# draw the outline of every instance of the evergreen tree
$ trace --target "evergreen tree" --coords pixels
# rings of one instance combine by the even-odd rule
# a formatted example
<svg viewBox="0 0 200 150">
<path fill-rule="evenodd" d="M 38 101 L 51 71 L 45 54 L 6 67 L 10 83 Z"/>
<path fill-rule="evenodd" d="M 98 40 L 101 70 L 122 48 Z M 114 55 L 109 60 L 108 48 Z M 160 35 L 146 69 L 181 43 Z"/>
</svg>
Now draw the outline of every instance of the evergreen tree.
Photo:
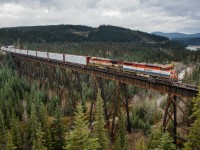
<svg viewBox="0 0 200 150">
<path fill-rule="evenodd" d="M 107 131 L 104 127 L 106 123 L 105 124 L 105 120 L 103 108 L 103 100 L 101 96 L 101 92 L 99 88 L 98 91 L 96 103 L 96 116 L 95 114 L 96 124 L 94 126 L 94 137 L 98 139 L 98 143 L 100 144 L 99 150 L 105 150 L 109 149 L 109 141 L 107 133 Z"/>
<path fill-rule="evenodd" d="M 16 150 L 17 147 L 14 145 L 12 133 L 10 132 L 8 132 L 7 135 L 7 141 L 6 146 L 6 150 Z"/>
<path fill-rule="evenodd" d="M 6 145 L 6 129 L 4 117 L 0 109 L 0 149 L 4 150 Z"/>
<path fill-rule="evenodd" d="M 193 149 L 194 150 L 200 149 L 200 131 L 199 133 L 200 129 L 200 89 L 199 87 L 199 91 L 196 98 L 193 99 L 193 104 L 194 102 L 193 108 L 193 112 L 191 117 L 194 119 L 194 122 L 191 126 L 188 137 L 189 141 L 185 143 L 185 150 Z"/>
<path fill-rule="evenodd" d="M 137 150 L 147 150 L 147 147 L 143 136 L 138 142 L 137 145 Z"/>
<path fill-rule="evenodd" d="M 123 112 L 122 111 L 121 119 L 120 117 L 119 124 L 119 130 L 118 132 L 116 141 L 115 146 L 115 150 L 127 150 L 128 148 L 128 141 L 127 137 L 126 124 L 126 118 Z"/>
<path fill-rule="evenodd" d="M 50 128 L 48 117 L 47 109 L 46 108 L 43 104 L 42 102 L 40 109 L 40 120 L 43 133 L 44 131 L 45 146 L 50 150 L 52 149 L 52 140 Z"/>
<path fill-rule="evenodd" d="M 15 144 L 17 148 L 15 149 L 20 150 L 22 149 L 22 135 L 21 137 L 22 133 L 19 120 L 15 118 L 14 114 L 13 116 L 12 119 L 11 123 L 12 121 L 11 128 L 12 126 L 12 131 L 14 144 Z"/>
<path fill-rule="evenodd" d="M 38 129 L 37 128 L 36 136 L 33 142 L 32 150 L 47 150 L 47 149 L 44 145 L 44 131 L 43 133 L 40 125 Z"/>
<path fill-rule="evenodd" d="M 152 129 L 150 134 L 148 138 L 148 141 L 147 145 L 149 149 L 156 149 L 160 143 L 160 138 L 161 140 L 162 134 L 161 129 Z"/>
<path fill-rule="evenodd" d="M 96 138 L 92 138 L 90 135 L 90 130 L 88 129 L 88 125 L 84 119 L 83 109 L 81 105 L 82 104 L 78 104 L 77 108 L 77 112 L 75 113 L 75 117 L 74 128 L 67 136 L 67 144 L 65 148 L 67 150 L 97 150 L 98 146 L 99 148 L 98 139 Z"/>
<path fill-rule="evenodd" d="M 52 133 L 53 133 L 52 138 L 53 144 L 53 148 L 57 150 L 62 150 L 64 145 L 64 129 L 63 124 L 61 119 L 62 115 L 61 109 L 57 104 L 55 112 L 55 116 L 54 116 L 55 118 L 53 122 L 53 126 Z"/>
<path fill-rule="evenodd" d="M 36 134 L 38 127 L 39 123 L 38 125 L 38 121 L 36 111 L 34 104 L 32 104 L 31 109 L 31 114 L 29 123 L 29 127 L 30 141 L 31 145 L 32 144 L 34 139 L 36 138 Z"/>
<path fill-rule="evenodd" d="M 158 150 L 176 150 L 176 147 L 174 143 L 173 144 L 173 139 L 172 138 L 168 132 L 164 132 L 166 133 L 163 133 L 161 138 L 160 141 L 159 145 L 158 146 Z"/>
</svg>

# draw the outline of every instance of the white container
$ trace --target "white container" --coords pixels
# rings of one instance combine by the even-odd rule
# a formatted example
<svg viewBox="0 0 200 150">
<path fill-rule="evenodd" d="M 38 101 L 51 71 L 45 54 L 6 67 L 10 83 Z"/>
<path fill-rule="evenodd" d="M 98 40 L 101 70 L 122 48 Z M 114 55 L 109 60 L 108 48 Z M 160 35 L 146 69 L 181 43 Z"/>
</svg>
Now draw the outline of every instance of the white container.
<svg viewBox="0 0 200 150">
<path fill-rule="evenodd" d="M 65 54 L 65 61 L 67 62 L 74 63 L 78 64 L 87 65 L 87 57 L 85 56 L 71 55 Z"/>
<path fill-rule="evenodd" d="M 37 57 L 44 58 L 49 58 L 47 56 L 47 52 L 45 52 L 37 51 Z"/>
<path fill-rule="evenodd" d="M 27 50 L 21 50 L 21 54 L 27 55 Z"/>
<path fill-rule="evenodd" d="M 49 53 L 49 59 L 56 60 L 63 61 L 63 54 L 55 53 Z"/>
<path fill-rule="evenodd" d="M 16 53 L 19 53 L 20 55 L 20 49 L 15 49 Z"/>
<path fill-rule="evenodd" d="M 8 48 L 7 50 L 13 52 L 11 53 L 15 53 L 15 49 Z"/>
<path fill-rule="evenodd" d="M 29 56 L 36 56 L 36 51 L 33 51 L 29 50 L 28 53 Z"/>
</svg>

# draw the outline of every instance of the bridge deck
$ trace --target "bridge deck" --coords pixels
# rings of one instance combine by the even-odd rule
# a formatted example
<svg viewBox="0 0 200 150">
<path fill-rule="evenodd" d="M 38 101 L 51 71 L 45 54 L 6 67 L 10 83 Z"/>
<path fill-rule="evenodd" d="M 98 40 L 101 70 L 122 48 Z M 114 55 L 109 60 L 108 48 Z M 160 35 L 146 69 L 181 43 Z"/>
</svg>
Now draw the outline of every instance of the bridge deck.
<svg viewBox="0 0 200 150">
<path fill-rule="evenodd" d="M 154 90 L 162 93 L 166 93 L 180 97 L 187 98 L 192 98 L 197 96 L 198 90 L 197 86 L 176 82 L 178 83 L 171 83 L 169 82 L 165 79 L 161 79 L 149 78 L 144 76 L 140 76 L 126 72 L 114 70 L 108 70 L 100 68 L 82 65 L 70 63 L 68 62 L 64 62 L 53 60 L 49 60 L 37 57 L 29 56 L 21 54 L 12 53 L 14 57 L 15 57 L 29 61 L 36 61 L 42 63 L 61 67 L 62 68 L 66 68 L 82 73 L 92 75 L 103 78 L 111 80 L 114 80 L 123 83 L 130 84 L 137 87 Z"/>
</svg>

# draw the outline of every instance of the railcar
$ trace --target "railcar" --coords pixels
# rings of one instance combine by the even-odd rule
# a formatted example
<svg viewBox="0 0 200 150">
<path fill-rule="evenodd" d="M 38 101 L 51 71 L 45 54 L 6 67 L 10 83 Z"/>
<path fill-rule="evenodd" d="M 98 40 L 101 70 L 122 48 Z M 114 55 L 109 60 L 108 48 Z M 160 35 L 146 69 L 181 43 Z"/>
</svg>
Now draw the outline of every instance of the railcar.
<svg viewBox="0 0 200 150">
<path fill-rule="evenodd" d="M 73 63 L 75 64 L 88 66 L 114 70 L 120 71 L 129 72 L 130 74 L 143 75 L 156 78 L 157 77 L 162 78 L 166 78 L 172 81 L 177 81 L 178 77 L 176 71 L 174 69 L 172 64 L 165 65 L 157 64 L 151 64 L 134 62 L 124 61 L 118 61 L 110 59 L 103 58 L 97 57 L 83 56 L 66 54 L 52 53 L 48 52 L 36 51 L 31 51 L 19 49 L 16 49 L 12 46 L 9 46 L 5 47 L 1 47 L 2 50 L 15 53 L 37 57 L 49 60 L 53 60 L 65 62 Z"/>
<path fill-rule="evenodd" d="M 178 78 L 176 72 L 173 68 L 173 65 L 171 64 L 166 65 L 156 64 L 152 64 L 142 63 L 123 61 L 117 61 L 109 59 L 102 58 L 96 57 L 91 57 L 88 65 L 106 69 L 112 69 L 119 70 L 136 74 L 143 75 L 150 77 L 154 77 L 167 78 L 171 80 L 176 81 Z"/>
<path fill-rule="evenodd" d="M 97 57 L 91 57 L 89 60 L 89 61 L 88 65 L 91 66 L 102 68 L 109 69 L 121 70 L 122 69 L 122 65 L 123 65 L 122 61 L 119 61 L 108 59 Z"/>
</svg>

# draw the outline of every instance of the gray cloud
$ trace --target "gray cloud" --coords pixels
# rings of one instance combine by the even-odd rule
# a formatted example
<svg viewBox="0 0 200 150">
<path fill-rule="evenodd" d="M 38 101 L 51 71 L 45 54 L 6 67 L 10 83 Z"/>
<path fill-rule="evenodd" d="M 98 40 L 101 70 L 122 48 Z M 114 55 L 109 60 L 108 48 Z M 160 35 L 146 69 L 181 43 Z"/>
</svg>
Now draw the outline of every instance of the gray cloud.
<svg viewBox="0 0 200 150">
<path fill-rule="evenodd" d="M 15 26 L 35 25 L 56 24 L 80 24 L 92 26 L 98 26 L 102 24 L 110 24 L 130 28 L 136 30 L 140 30 L 148 32 L 158 31 L 171 32 L 175 31 L 180 32 L 191 33 L 200 32 L 200 10 L 199 8 L 200 4 L 200 0 L 182 0 L 178 1 L 170 0 L 58 0 L 0 0 L 0 27 Z"/>
</svg>

